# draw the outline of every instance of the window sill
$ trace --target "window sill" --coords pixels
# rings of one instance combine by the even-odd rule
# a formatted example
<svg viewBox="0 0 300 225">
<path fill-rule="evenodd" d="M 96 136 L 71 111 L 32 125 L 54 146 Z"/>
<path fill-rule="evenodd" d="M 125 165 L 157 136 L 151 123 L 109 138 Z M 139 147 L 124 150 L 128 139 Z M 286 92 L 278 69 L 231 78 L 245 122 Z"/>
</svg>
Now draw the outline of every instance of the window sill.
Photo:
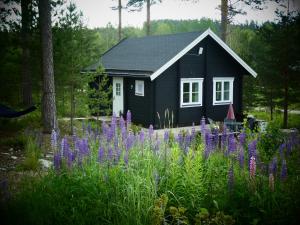
<svg viewBox="0 0 300 225">
<path fill-rule="evenodd" d="M 143 97 L 145 95 L 143 94 L 135 93 L 135 96 L 139 96 Z"/>
<path fill-rule="evenodd" d="M 232 102 L 231 101 L 228 101 L 224 102 L 213 102 L 213 105 L 228 105 Z"/>
<path fill-rule="evenodd" d="M 185 105 L 181 105 L 180 108 L 187 108 L 196 107 L 200 107 L 203 105 L 201 104 L 189 104 Z"/>
</svg>

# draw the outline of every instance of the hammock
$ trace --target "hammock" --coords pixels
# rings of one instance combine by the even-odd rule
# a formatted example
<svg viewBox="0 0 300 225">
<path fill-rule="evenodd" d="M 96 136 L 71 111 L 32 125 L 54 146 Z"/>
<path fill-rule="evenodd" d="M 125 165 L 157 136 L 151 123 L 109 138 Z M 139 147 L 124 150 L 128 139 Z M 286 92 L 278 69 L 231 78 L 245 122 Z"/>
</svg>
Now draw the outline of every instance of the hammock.
<svg viewBox="0 0 300 225">
<path fill-rule="evenodd" d="M 27 114 L 35 110 L 37 108 L 34 106 L 32 106 L 24 110 L 20 111 L 16 111 L 8 107 L 1 104 L 0 105 L 0 118 L 12 118 L 19 117 L 23 115 Z"/>
</svg>

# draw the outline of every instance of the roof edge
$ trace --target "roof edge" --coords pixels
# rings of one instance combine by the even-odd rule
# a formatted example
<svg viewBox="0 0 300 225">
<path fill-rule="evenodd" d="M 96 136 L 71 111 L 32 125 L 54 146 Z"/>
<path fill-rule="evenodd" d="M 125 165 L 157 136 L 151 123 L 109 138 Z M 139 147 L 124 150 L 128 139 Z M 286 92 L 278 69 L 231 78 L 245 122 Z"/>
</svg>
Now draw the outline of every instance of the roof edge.
<svg viewBox="0 0 300 225">
<path fill-rule="evenodd" d="M 194 47 L 206 37 L 209 35 L 210 36 L 225 50 L 242 66 L 254 77 L 256 78 L 257 74 L 252 68 L 235 53 L 228 45 L 224 42 L 209 28 L 199 36 L 182 50 L 176 55 L 172 58 L 166 63 L 153 73 L 150 77 L 151 81 L 152 81 L 162 74 L 162 73 L 172 65 L 179 59 Z"/>
</svg>

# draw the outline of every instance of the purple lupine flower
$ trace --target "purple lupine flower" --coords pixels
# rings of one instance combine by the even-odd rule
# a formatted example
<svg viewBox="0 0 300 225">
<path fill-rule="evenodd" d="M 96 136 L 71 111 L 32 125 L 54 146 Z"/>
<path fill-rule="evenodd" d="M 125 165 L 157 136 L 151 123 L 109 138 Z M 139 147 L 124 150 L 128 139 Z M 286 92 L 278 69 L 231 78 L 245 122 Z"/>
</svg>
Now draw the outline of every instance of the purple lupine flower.
<svg viewBox="0 0 300 225">
<path fill-rule="evenodd" d="M 256 160 L 254 156 L 251 156 L 250 161 L 249 165 L 250 163 L 249 171 L 250 169 L 250 177 L 253 178 L 255 177 L 256 169 Z"/>
<path fill-rule="evenodd" d="M 221 149 L 225 152 L 228 142 L 227 139 L 228 138 L 226 126 L 224 124 L 224 128 L 221 136 Z"/>
<path fill-rule="evenodd" d="M 68 167 L 71 168 L 73 163 L 75 160 L 75 153 L 71 152 L 73 151 L 68 151 L 67 162 Z"/>
<path fill-rule="evenodd" d="M 66 137 L 65 136 L 62 140 L 62 145 L 63 149 L 62 150 L 63 155 L 67 160 L 70 150 L 70 146 Z"/>
<path fill-rule="evenodd" d="M 160 140 L 158 139 L 156 139 L 156 141 L 154 145 L 154 150 L 153 148 L 154 152 L 155 153 L 157 154 L 159 152 L 160 146 Z"/>
<path fill-rule="evenodd" d="M 207 156 L 209 155 L 212 149 L 212 136 L 211 134 L 207 132 L 206 134 L 205 132 L 205 151 L 208 155 Z"/>
<path fill-rule="evenodd" d="M 279 153 L 281 158 L 285 157 L 284 156 L 285 143 L 282 143 L 279 147 Z"/>
<path fill-rule="evenodd" d="M 269 187 L 272 192 L 274 191 L 274 176 L 271 172 L 269 175 Z"/>
<path fill-rule="evenodd" d="M 118 164 L 120 160 L 122 151 L 121 150 L 120 148 L 116 148 L 115 151 L 116 152 L 115 157 L 115 164 Z"/>
<path fill-rule="evenodd" d="M 204 136 L 204 135 L 206 132 L 206 128 L 205 117 L 203 116 L 200 123 L 200 131 L 203 138 Z"/>
<path fill-rule="evenodd" d="M 134 146 L 135 136 L 130 132 L 126 140 L 126 144 L 125 148 L 126 146 L 126 151 L 128 151 L 132 148 L 133 144 Z"/>
<path fill-rule="evenodd" d="M 219 133 L 217 129 L 213 129 L 212 134 L 212 149 L 217 149 L 219 144 Z"/>
<path fill-rule="evenodd" d="M 122 127 L 121 130 L 121 134 L 123 142 L 125 139 L 126 141 L 127 136 L 127 132 L 126 127 Z"/>
<path fill-rule="evenodd" d="M 61 168 L 62 161 L 61 160 L 61 154 L 57 152 L 55 153 L 54 154 L 54 167 L 56 171 L 59 171 Z"/>
<path fill-rule="evenodd" d="M 129 129 L 131 122 L 131 114 L 130 110 L 128 110 L 126 116 L 126 120 L 127 126 Z"/>
<path fill-rule="evenodd" d="M 253 156 L 255 158 L 257 157 L 256 148 L 257 144 L 257 140 L 253 140 L 253 141 L 249 143 L 248 148 L 249 154 L 249 158 L 251 158 Z"/>
<path fill-rule="evenodd" d="M 277 157 L 274 157 L 271 163 L 269 169 L 271 170 L 269 172 L 273 174 L 276 174 L 277 170 Z"/>
<path fill-rule="evenodd" d="M 244 166 L 244 150 L 243 146 L 240 146 L 240 149 L 238 157 L 239 164 L 242 169 Z"/>
<path fill-rule="evenodd" d="M 236 147 L 235 138 L 233 133 L 230 133 L 228 139 L 228 153 L 231 154 L 229 153 L 234 153 L 236 151 Z"/>
<path fill-rule="evenodd" d="M 287 168 L 286 161 L 284 158 L 282 161 L 281 174 L 281 176 L 280 177 L 282 181 L 285 181 L 287 178 Z"/>
<path fill-rule="evenodd" d="M 107 157 L 109 162 L 113 162 L 112 161 L 114 157 L 113 153 L 113 149 L 110 147 L 108 147 L 108 156 Z"/>
<path fill-rule="evenodd" d="M 56 131 L 53 129 L 51 133 L 51 146 L 53 151 L 57 151 L 58 141 L 58 139 Z"/>
<path fill-rule="evenodd" d="M 167 143 L 169 142 L 169 131 L 167 130 L 165 130 L 164 135 L 164 142 Z"/>
<path fill-rule="evenodd" d="M 148 130 L 149 139 L 151 140 L 154 133 L 153 125 L 151 123 Z"/>
<path fill-rule="evenodd" d="M 102 133 L 105 137 L 107 135 L 107 131 L 108 127 L 105 121 L 102 121 L 101 127 L 102 131 Z"/>
<path fill-rule="evenodd" d="M 119 124 L 120 122 L 120 129 L 122 130 L 125 126 L 125 122 L 123 116 L 121 116 L 120 119 Z"/>
<path fill-rule="evenodd" d="M 177 136 L 176 140 L 178 143 L 180 148 L 183 148 L 184 141 L 182 132 L 179 132 Z"/>
<path fill-rule="evenodd" d="M 139 134 L 139 140 L 142 145 L 144 144 L 145 136 L 144 132 L 143 131 L 142 129 Z"/>
<path fill-rule="evenodd" d="M 107 130 L 106 135 L 106 139 L 108 143 L 110 143 L 114 137 L 114 131 L 113 127 L 108 127 Z"/>
<path fill-rule="evenodd" d="M 103 147 L 101 146 L 100 145 L 98 152 L 98 161 L 99 163 L 103 163 L 105 160 L 105 152 Z"/>
<path fill-rule="evenodd" d="M 233 164 L 232 164 L 229 169 L 228 174 L 228 187 L 229 191 L 232 191 L 233 190 L 234 182 L 234 175 Z"/>
<path fill-rule="evenodd" d="M 193 141 L 196 135 L 195 127 L 195 123 L 193 121 L 192 125 L 191 136 L 191 141 Z"/>
<path fill-rule="evenodd" d="M 292 145 L 290 141 L 289 140 L 286 144 L 286 152 L 288 156 L 289 156 L 292 150 Z"/>
<path fill-rule="evenodd" d="M 241 145 L 244 145 L 246 142 L 246 134 L 244 130 L 242 130 L 244 131 L 240 133 L 239 137 L 239 141 Z"/>
</svg>

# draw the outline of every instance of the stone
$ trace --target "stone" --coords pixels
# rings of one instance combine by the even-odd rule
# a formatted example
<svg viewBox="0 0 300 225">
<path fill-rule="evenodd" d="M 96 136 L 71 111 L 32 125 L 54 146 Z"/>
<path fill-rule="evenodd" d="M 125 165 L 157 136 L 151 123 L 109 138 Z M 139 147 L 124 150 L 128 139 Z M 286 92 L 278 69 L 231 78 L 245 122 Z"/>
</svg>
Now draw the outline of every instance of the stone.
<svg viewBox="0 0 300 225">
<path fill-rule="evenodd" d="M 49 169 L 52 165 L 53 163 L 51 161 L 44 159 L 39 159 L 39 161 L 42 167 L 46 169 Z"/>
<path fill-rule="evenodd" d="M 19 157 L 16 156 L 12 156 L 10 157 L 15 160 Z"/>
</svg>

